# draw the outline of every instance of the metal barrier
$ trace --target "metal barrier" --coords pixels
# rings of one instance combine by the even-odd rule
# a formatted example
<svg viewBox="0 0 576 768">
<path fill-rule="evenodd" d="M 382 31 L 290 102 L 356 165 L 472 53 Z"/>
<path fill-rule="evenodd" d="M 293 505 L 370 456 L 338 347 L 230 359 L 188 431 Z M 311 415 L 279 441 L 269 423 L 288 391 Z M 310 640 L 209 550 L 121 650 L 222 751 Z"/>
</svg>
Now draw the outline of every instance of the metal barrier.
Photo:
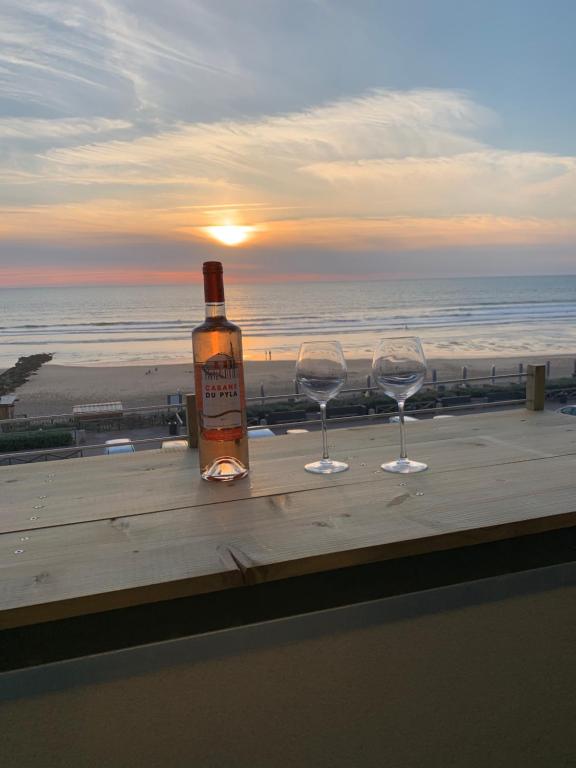
<svg viewBox="0 0 576 768">
<path fill-rule="evenodd" d="M 110 446 L 106 443 L 96 443 L 98 444 L 84 445 L 75 449 L 66 448 L 62 448 L 26 451 L 0 454 L 0 465 L 4 462 L 8 464 L 23 463 L 32 463 L 38 461 L 44 461 L 60 459 L 82 457 L 88 452 L 97 449 L 104 449 Z M 158 437 L 139 439 L 131 439 L 130 441 L 134 446 L 152 443 L 159 443 L 186 439 L 181 436 L 173 436 L 167 435 Z"/>
<path fill-rule="evenodd" d="M 46 462 L 52 460 L 57 460 L 80 457 L 83 457 L 83 449 L 79 448 L 74 450 L 66 449 L 53 449 L 41 451 L 23 452 L 8 454 L 0 454 L 0 466 L 5 465 L 25 464 L 34 463 L 42 461 Z"/>
<path fill-rule="evenodd" d="M 526 379 L 526 397 L 512 400 L 508 399 L 486 403 L 469 403 L 464 405 L 442 406 L 441 412 L 466 410 L 525 404 L 529 410 L 540 410 L 544 409 L 546 367 L 542 365 L 534 365 L 528 364 L 526 372 L 517 372 L 495 376 L 475 377 L 467 378 L 465 383 L 484 381 L 491 381 L 495 378 L 500 379 L 516 379 L 521 376 Z M 186 395 L 186 405 L 188 417 L 188 436 L 190 448 L 196 448 L 198 443 L 197 411 L 195 406 L 194 395 Z M 334 417 L 328 420 L 332 423 L 346 423 L 371 420 L 398 415 L 398 411 L 391 411 L 385 413 Z M 285 394 L 247 398 L 247 402 L 257 402 L 277 400 L 301 400 L 307 398 L 300 394 Z M 380 387 L 367 386 L 363 387 L 341 390 L 340 395 L 372 392 L 381 392 Z M 456 379 L 436 380 L 424 382 L 423 387 L 431 387 L 436 388 L 440 385 L 462 383 L 464 379 Z M 307 420 L 288 422 L 281 425 L 282 429 L 307 425 L 316 425 L 321 423 L 320 419 Z M 414 413 L 422 414 L 429 413 L 436 413 L 439 409 L 435 407 L 414 409 Z M 247 428 L 258 429 L 261 425 Z"/>
<path fill-rule="evenodd" d="M 486 403 L 470 403 L 459 405 L 414 409 L 414 413 L 422 414 L 435 413 L 440 410 L 442 414 L 453 411 L 472 410 L 525 404 L 529 410 L 543 410 L 545 397 L 546 365 L 527 365 L 527 371 L 521 375 L 526 379 L 526 397 L 512 400 L 503 400 Z M 31 451 L 0 455 L 0 463 L 26 463 L 26 461 L 47 461 L 51 458 L 42 458 L 45 454 L 55 459 L 73 457 L 62 455 L 71 452 L 70 448 Z M 188 427 L 188 441 L 191 448 L 197 448 L 197 414 L 193 395 L 185 395 Z M 329 419 L 331 423 L 347 423 L 381 419 L 397 415 L 397 410 L 384 413 L 333 417 Z M 304 395 L 292 393 L 262 397 L 247 398 L 247 402 L 260 402 L 263 400 L 299 400 L 306 399 Z M 134 446 L 158 443 L 182 439 L 182 437 L 166 435 L 160 437 L 131 440 Z M 494 378 L 503 379 L 518 378 L 519 372 L 501 375 L 469 378 L 465 382 L 480 381 L 490 381 Z M 320 419 L 306 419 L 306 421 L 287 422 L 281 425 L 282 429 L 307 425 L 317 425 L 321 423 Z M 106 442 L 83 446 L 72 452 L 74 456 L 83 456 L 86 451 L 106 448 Z M 361 387 L 342 390 L 340 394 L 349 394 L 382 391 L 377 387 Z M 182 405 L 170 406 L 165 405 L 156 407 L 150 406 L 124 410 L 132 411 L 154 410 L 154 408 L 166 410 L 181 409 Z M 436 387 L 441 384 L 463 383 L 461 379 L 425 382 L 424 386 Z M 249 431 L 259 429 L 260 425 L 248 427 Z M 57 418 L 56 416 L 29 418 Z"/>
<path fill-rule="evenodd" d="M 0 429 L 4 424 L 11 425 L 15 422 L 53 421 L 60 420 L 66 420 L 73 421 L 75 426 L 79 422 L 78 414 L 68 413 L 62 414 L 54 414 L 30 416 L 26 416 L 22 417 L 18 416 L 12 419 L 6 419 L 0 420 Z M 175 411 L 177 412 L 184 409 L 184 403 L 173 405 L 165 404 L 124 408 L 121 415 L 130 414 L 135 414 L 149 412 L 167 411 L 168 412 Z M 102 420 L 106 420 L 104 414 Z"/>
<path fill-rule="evenodd" d="M 516 379 L 528 377 L 528 372 L 519 373 L 515 372 L 507 374 L 501 374 L 494 376 L 473 377 L 452 379 L 425 381 L 423 388 L 436 388 L 443 385 L 488 381 L 492 382 L 495 379 Z M 72 421 L 74 427 L 78 422 L 78 414 L 65 413 L 56 414 L 16 417 L 12 419 L 6 419 L 0 420 L 0 430 L 3 425 L 11 426 L 15 423 L 25 423 L 39 421 L 53 422 L 59 420 L 65 420 Z M 181 404 L 162 404 L 124 408 L 121 415 L 163 411 L 177 413 L 185 408 L 185 402 Z M 269 395 L 252 396 L 245 399 L 249 403 L 257 403 L 287 400 L 306 400 L 306 395 L 294 392 Z M 340 395 L 358 394 L 372 392 L 382 392 L 378 386 L 366 386 L 350 388 L 341 390 Z"/>
<path fill-rule="evenodd" d="M 32 463 L 38 461 L 44 461 L 68 458 L 82 457 L 89 451 L 110 447 L 105 443 L 96 443 L 83 446 L 74 450 L 67 448 L 29 451 L 6 454 L 0 454 L 0 464 Z M 463 405 L 416 409 L 412 412 L 419 414 L 434 413 L 440 410 L 444 413 L 461 410 L 525 404 L 526 399 L 518 399 L 487 403 L 474 403 Z M 333 417 L 329 419 L 330 423 L 345 423 L 383 419 L 398 415 L 398 410 L 371 414 Z M 165 435 L 158 437 L 139 439 L 134 439 L 130 441 L 134 446 L 190 439 L 189 437 Z M 276 426 L 283 429 L 305 425 L 321 425 L 321 419 L 308 419 L 304 421 L 287 422 Z M 248 426 L 248 431 L 261 429 L 261 425 Z"/>
<path fill-rule="evenodd" d="M 463 405 L 459 405 L 428 408 L 419 408 L 408 411 L 405 415 L 418 414 L 437 413 L 439 410 L 443 414 L 448 411 L 469 410 L 515 405 L 526 404 L 526 398 L 521 399 L 505 400 L 487 403 L 471 403 Z M 371 414 L 333 417 L 329 419 L 330 423 L 335 423 L 370 420 L 391 417 L 399 414 L 398 410 Z M 299 421 L 282 423 L 280 428 L 287 428 L 301 426 L 304 424 L 309 425 L 322 424 L 320 419 L 308 419 L 305 421 Z M 257 426 L 248 427 L 248 431 L 261 428 L 261 424 Z M 276 425 L 270 426 L 273 430 Z"/>
</svg>

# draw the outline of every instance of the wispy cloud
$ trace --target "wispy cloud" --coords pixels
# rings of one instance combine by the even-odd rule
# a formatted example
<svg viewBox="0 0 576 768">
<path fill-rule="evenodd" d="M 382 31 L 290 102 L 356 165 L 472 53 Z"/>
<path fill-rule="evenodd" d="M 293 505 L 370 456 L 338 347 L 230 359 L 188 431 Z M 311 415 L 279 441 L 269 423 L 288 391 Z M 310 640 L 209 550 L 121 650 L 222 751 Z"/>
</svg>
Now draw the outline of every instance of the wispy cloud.
<svg viewBox="0 0 576 768">
<path fill-rule="evenodd" d="M 62 139 L 76 138 L 84 135 L 113 133 L 131 128 L 132 124 L 125 120 L 102 118 L 94 118 L 90 119 L 80 118 L 53 119 L 31 118 L 11 118 L 0 118 L 0 138 L 21 140 Z"/>
<path fill-rule="evenodd" d="M 396 252 L 415 250 L 419 251 L 504 245 L 508 246 L 546 244 L 559 244 L 576 240 L 576 222 L 571 219 L 544 220 L 536 217 L 513 217 L 490 215 L 446 215 L 441 217 L 406 216 L 374 217 L 337 217 L 302 220 L 291 219 L 275 222 L 273 229 L 268 230 L 264 227 L 261 234 L 261 243 L 263 247 L 276 245 L 285 248 L 319 248 L 330 251 L 363 252 L 367 251 Z"/>
<path fill-rule="evenodd" d="M 430 232 L 429 242 L 455 242 L 501 242 L 571 238 L 574 230 L 568 224 L 576 206 L 576 157 L 495 149 L 478 138 L 495 117 L 464 94 L 448 91 L 422 90 L 405 92 L 377 90 L 363 95 L 288 114 L 254 119 L 178 125 L 150 135 L 48 149 L 36 156 L 29 167 L 17 166 L 11 173 L 15 184 L 54 186 L 63 200 L 59 206 L 29 208 L 29 217 L 38 232 L 53 231 L 56 220 L 60 231 L 82 231 L 153 232 L 167 237 L 200 234 L 202 226 L 218 224 L 222 217 L 257 227 L 260 242 L 286 241 L 350 247 L 350 221 L 356 221 L 355 236 L 359 248 L 380 248 L 391 242 L 404 247 L 420 246 Z M 115 121 L 94 121 L 83 128 L 94 131 L 126 127 Z M 95 189 L 82 203 L 74 197 L 78 185 Z M 71 122 L 70 135 L 83 124 Z M 50 133 L 48 121 L 36 125 Z M 398 221 L 410 221 L 409 228 Z"/>
<path fill-rule="evenodd" d="M 540 253 L 562 252 L 563 263 L 574 256 L 576 245 L 576 159 L 570 130 L 573 48 L 567 16 L 555 20 L 544 10 L 524 15 L 521 35 L 514 11 L 500 8 L 498 36 L 476 27 L 469 9 L 456 16 L 441 4 L 420 3 L 418 25 L 407 5 L 324 0 L 1 0 L 0 5 L 0 260 L 10 270 L 49 264 L 43 275 L 88 270 L 94 281 L 114 266 L 121 281 L 123 266 L 148 269 L 169 276 L 203 254 L 221 253 L 205 239 L 206 228 L 231 223 L 248 226 L 254 234 L 249 247 L 227 254 L 230 260 L 254 265 L 253 274 L 289 272 L 342 275 L 348 270 L 377 274 L 387 260 L 392 271 L 399 258 L 433 273 L 444 253 L 446 270 L 478 252 L 532 254 L 536 270 Z M 539 25 L 556 30 L 548 46 Z M 446 87 L 422 88 L 422 83 L 438 83 Z M 469 85 L 470 91 L 454 89 L 454 83 Z M 489 97 L 495 112 L 479 102 Z M 542 147 L 563 147 L 556 155 Z M 0 281 L 12 278 L 4 268 Z"/>
<path fill-rule="evenodd" d="M 96 183 L 137 184 L 140 178 L 145 186 L 154 178 L 161 184 L 173 183 L 176 205 L 188 195 L 197 203 L 247 204 L 265 197 L 274 205 L 298 205 L 308 209 L 309 215 L 344 214 L 335 186 L 309 171 L 324 164 L 410 156 L 433 157 L 440 152 L 447 156 L 478 150 L 483 146 L 471 135 L 474 126 L 484 124 L 491 116 L 460 93 L 434 91 L 395 92 L 381 90 L 296 113 L 263 117 L 257 120 L 227 120 L 210 123 L 180 124 L 169 130 L 127 141 L 115 140 L 47 151 L 37 171 L 44 182 L 51 177 L 84 184 L 91 179 Z M 208 198 L 205 193 L 209 182 L 232 195 Z M 153 188 L 142 192 L 153 195 Z"/>
<path fill-rule="evenodd" d="M 154 136 L 146 136 L 132 142 L 110 142 L 51 152 L 46 157 L 63 164 L 108 165 L 122 166 L 137 163 L 173 161 L 178 158 L 180 162 L 202 164 L 210 168 L 224 166 L 232 172 L 238 167 L 249 168 L 256 162 L 255 173 L 270 173 L 266 161 L 281 162 L 300 168 L 313 161 L 329 161 L 358 159 L 375 157 L 434 156 L 438 154 L 454 154 L 480 148 L 482 144 L 467 134 L 489 118 L 490 113 L 476 105 L 464 95 L 452 92 L 427 90 L 406 92 L 376 90 L 360 97 L 339 101 L 300 112 L 251 120 L 226 120 L 213 123 L 185 124 Z"/>
<path fill-rule="evenodd" d="M 575 210 L 576 198 L 576 158 L 536 153 L 504 151 L 487 148 L 483 150 L 429 158 L 413 157 L 320 163 L 307 166 L 305 171 L 338 187 L 341 196 L 351 211 L 354 207 L 354 200 L 363 200 L 364 210 L 372 213 L 385 210 L 398 213 L 409 211 L 416 215 L 481 214 L 549 217 L 571 216 Z M 387 200 L 377 199 L 382 194 L 386 194 Z"/>
<path fill-rule="evenodd" d="M 184 20 L 193 22 L 195 34 L 191 37 L 178 27 L 177 18 L 170 25 L 154 19 L 155 3 L 141 2 L 135 7 L 123 0 L 79 0 L 72 4 L 64 0 L 29 0 L 25 5 L 17 0 L 5 0 L 0 15 L 0 93 L 10 100 L 71 113 L 96 109 L 101 113 L 119 113 L 133 110 L 152 119 L 162 119 L 163 114 L 177 114 L 178 99 L 186 83 L 192 96 L 205 92 L 219 80 L 242 77 L 241 67 L 226 51 L 225 43 L 202 45 L 202 25 L 207 13 L 203 4 L 189 3 Z M 165 13 L 164 20 L 173 18 Z"/>
</svg>

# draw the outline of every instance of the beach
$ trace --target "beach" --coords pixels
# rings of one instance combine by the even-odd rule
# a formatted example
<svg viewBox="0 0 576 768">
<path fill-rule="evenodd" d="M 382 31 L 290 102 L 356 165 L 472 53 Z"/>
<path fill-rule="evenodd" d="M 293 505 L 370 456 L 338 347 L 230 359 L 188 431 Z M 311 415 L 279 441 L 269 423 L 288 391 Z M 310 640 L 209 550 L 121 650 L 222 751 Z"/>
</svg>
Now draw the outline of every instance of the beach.
<svg viewBox="0 0 576 768">
<path fill-rule="evenodd" d="M 185 364 L 167 364 L 155 366 L 66 366 L 53 363 L 46 364 L 14 393 L 19 397 L 15 414 L 32 416 L 70 413 L 75 405 L 116 401 L 121 401 L 125 408 L 166 404 L 168 395 L 193 391 L 193 367 L 192 362 Z M 437 358 L 428 360 L 428 379 L 432 378 L 432 370 L 436 368 L 438 379 L 460 378 L 464 364 L 468 369 L 468 376 L 489 376 L 494 364 L 497 374 L 518 373 L 518 364 L 551 362 L 551 378 L 570 377 L 574 370 L 575 355 L 460 359 L 450 358 Z M 245 365 L 246 387 L 248 397 L 260 396 L 262 385 L 266 395 L 294 393 L 294 375 L 295 361 L 282 360 L 278 361 L 248 361 Z M 366 359 L 353 359 L 348 361 L 348 387 L 363 386 L 370 372 L 370 361 Z"/>
<path fill-rule="evenodd" d="M 260 397 L 262 386 L 266 395 L 294 393 L 294 361 L 302 341 L 339 339 L 349 366 L 348 387 L 365 386 L 370 370 L 370 356 L 379 338 L 412 335 L 420 337 L 429 362 L 429 380 L 435 368 L 439 379 L 459 378 L 466 364 L 469 376 L 489 376 L 494 364 L 498 374 L 518 372 L 518 363 L 552 361 L 551 378 L 573 375 L 576 354 L 576 276 L 379 281 L 353 284 L 312 282 L 295 284 L 231 285 L 227 291 L 230 318 L 242 328 L 248 397 Z M 166 405 L 168 395 L 194 390 L 190 332 L 203 319 L 204 307 L 201 286 L 186 285 L 90 287 L 0 290 L 0 367 L 12 367 L 19 357 L 43 354 L 53 357 L 17 389 L 16 414 L 36 416 L 71 412 L 75 405 L 121 401 L 124 408 Z"/>
</svg>

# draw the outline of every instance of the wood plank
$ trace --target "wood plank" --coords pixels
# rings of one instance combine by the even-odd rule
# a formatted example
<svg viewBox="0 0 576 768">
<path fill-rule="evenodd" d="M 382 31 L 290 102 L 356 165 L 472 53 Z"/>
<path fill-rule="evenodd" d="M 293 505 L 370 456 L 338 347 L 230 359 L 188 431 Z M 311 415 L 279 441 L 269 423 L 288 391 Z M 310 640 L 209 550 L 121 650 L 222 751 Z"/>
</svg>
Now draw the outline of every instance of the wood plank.
<svg viewBox="0 0 576 768">
<path fill-rule="evenodd" d="M 370 479 L 381 463 L 393 457 L 398 449 L 397 425 L 333 431 L 331 437 L 335 442 L 332 455 L 350 462 L 351 471 L 330 477 L 311 475 L 303 470 L 304 463 L 318 454 L 319 433 L 254 441 L 251 476 L 243 482 L 222 486 L 203 482 L 199 479 L 195 452 L 169 453 L 150 451 L 112 458 L 107 456 L 4 469 L 0 477 L 0 532 L 21 531 L 123 515 L 146 514 L 157 511 L 238 500 L 324 487 L 345 486 Z M 545 419 L 539 413 L 538 430 L 534 430 L 533 418 L 508 418 L 482 420 L 475 416 L 409 425 L 409 447 L 412 454 L 425 460 L 437 472 L 518 460 L 535 455 L 546 456 L 576 451 L 576 427 L 562 419 Z M 447 452 L 441 447 L 449 444 Z"/>
<path fill-rule="evenodd" d="M 544 410 L 545 404 L 546 366 L 542 364 L 537 365 L 533 364 L 528 364 L 527 368 L 526 391 L 526 409 L 533 411 L 540 411 Z"/>
<path fill-rule="evenodd" d="M 380 473 L 372 480 L 343 487 L 335 487 L 123 518 L 34 531 L 23 545 L 15 533 L 0 537 L 4 549 L 24 547 L 26 552 L 3 559 L 0 604 L 4 610 L 3 627 L 131 604 L 283 578 L 391 558 L 471 545 L 576 524 L 576 507 L 572 478 L 573 456 L 550 459 L 532 459 L 511 464 L 467 469 L 459 473 L 432 473 L 403 478 Z M 538 491 L 532 486 L 537 469 Z M 235 573 L 232 563 L 243 572 Z"/>
<path fill-rule="evenodd" d="M 390 475 L 377 468 L 397 446 L 397 429 L 374 427 L 333 431 L 338 455 L 350 459 L 351 471 L 334 477 L 313 476 L 302 470 L 306 455 L 317 455 L 319 433 L 254 443 L 254 470 L 248 483 L 220 486 L 200 482 L 189 451 L 177 454 L 149 452 L 112 461 L 107 457 L 7 469 L 0 477 L 1 520 L 6 532 L 0 535 L 0 628 L 211 591 L 436 550 L 459 547 L 576 524 L 573 472 L 576 450 L 576 426 L 563 416 L 519 412 L 408 425 L 414 455 L 430 463 L 430 472 L 411 476 Z"/>
<path fill-rule="evenodd" d="M 476 468 L 449 474 L 429 474 L 398 481 L 393 497 L 383 481 L 377 494 L 373 484 L 329 490 L 313 499 L 311 493 L 288 496 L 281 500 L 286 510 L 286 518 L 274 524 L 253 517 L 250 534 L 235 536 L 229 544 L 249 583 L 257 583 L 377 561 L 478 544 L 576 525 L 576 502 L 572 477 L 574 458 L 570 456 L 541 461 L 537 460 L 493 467 L 487 476 L 485 468 Z"/>
<path fill-rule="evenodd" d="M 1 537 L 3 556 L 0 561 L 0 629 L 83 614 L 231 588 L 244 583 L 240 570 L 226 548 L 221 548 L 216 544 L 207 544 L 205 535 L 191 535 L 185 514 L 177 528 L 168 525 L 160 515 L 149 515 L 72 525 L 61 528 L 47 528 L 30 532 L 24 543 L 19 534 L 6 534 Z"/>
</svg>

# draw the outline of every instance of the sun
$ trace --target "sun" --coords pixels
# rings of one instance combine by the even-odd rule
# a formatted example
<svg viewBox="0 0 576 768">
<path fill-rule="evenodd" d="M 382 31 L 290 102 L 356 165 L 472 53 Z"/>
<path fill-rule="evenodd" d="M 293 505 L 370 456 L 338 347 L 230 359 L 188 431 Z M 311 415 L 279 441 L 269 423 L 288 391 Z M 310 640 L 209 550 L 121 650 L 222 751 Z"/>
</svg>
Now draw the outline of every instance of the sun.
<svg viewBox="0 0 576 768">
<path fill-rule="evenodd" d="M 252 227 L 236 225 L 224 225 L 222 226 L 212 226 L 203 228 L 210 237 L 227 246 L 236 246 L 245 242 L 250 236 L 252 232 Z"/>
</svg>

